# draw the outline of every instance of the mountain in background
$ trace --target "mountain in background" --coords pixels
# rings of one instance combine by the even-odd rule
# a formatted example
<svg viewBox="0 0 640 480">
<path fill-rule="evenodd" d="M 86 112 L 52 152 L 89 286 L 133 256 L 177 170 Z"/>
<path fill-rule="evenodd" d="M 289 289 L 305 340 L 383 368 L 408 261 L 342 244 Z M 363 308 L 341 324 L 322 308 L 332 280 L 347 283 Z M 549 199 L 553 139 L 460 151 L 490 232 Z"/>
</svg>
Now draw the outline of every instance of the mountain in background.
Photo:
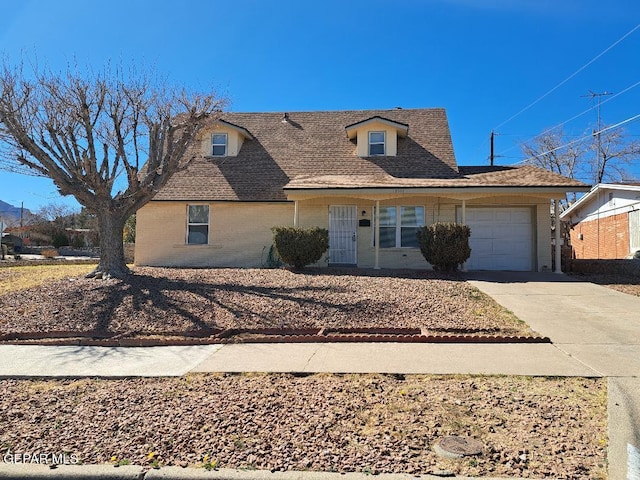
<svg viewBox="0 0 640 480">
<path fill-rule="evenodd" d="M 21 207 L 16 207 L 4 201 L 0 200 L 0 216 L 6 224 L 19 222 L 21 214 Z M 23 220 L 29 218 L 33 216 L 29 210 L 25 208 L 23 211 Z"/>
</svg>

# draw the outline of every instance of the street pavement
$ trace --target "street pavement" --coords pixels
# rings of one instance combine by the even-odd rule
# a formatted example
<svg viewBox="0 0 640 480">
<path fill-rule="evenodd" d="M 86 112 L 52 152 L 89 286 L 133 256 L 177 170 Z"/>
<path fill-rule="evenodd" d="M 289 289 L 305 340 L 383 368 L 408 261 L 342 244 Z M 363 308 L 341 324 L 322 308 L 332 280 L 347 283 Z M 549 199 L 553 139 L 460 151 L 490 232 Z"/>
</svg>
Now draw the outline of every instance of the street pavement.
<svg viewBox="0 0 640 480">
<path fill-rule="evenodd" d="M 0 377 L 10 378 L 47 377 L 85 377 L 178 376 L 195 372 L 297 372 L 447 374 L 463 374 L 608 377 L 609 451 L 609 479 L 640 478 L 640 379 L 640 299 L 603 287 L 575 280 L 568 276 L 548 273 L 483 272 L 467 274 L 470 283 L 492 297 L 541 334 L 552 339 L 553 344 L 426 344 L 404 343 L 253 344 L 160 347 L 63 347 L 12 345 L 0 345 Z"/>
</svg>

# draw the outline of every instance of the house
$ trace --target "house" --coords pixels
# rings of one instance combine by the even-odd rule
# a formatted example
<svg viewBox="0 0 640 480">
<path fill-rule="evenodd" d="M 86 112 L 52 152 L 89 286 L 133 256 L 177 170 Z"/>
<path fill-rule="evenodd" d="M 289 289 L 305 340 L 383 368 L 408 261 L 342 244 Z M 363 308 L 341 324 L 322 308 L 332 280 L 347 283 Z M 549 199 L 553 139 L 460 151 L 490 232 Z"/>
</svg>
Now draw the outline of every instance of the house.
<svg viewBox="0 0 640 480">
<path fill-rule="evenodd" d="M 621 259 L 631 256 L 640 249 L 640 183 L 633 184 L 598 184 L 569 208 L 561 214 L 560 219 L 570 224 L 570 239 L 574 258 L 579 259 Z"/>
<path fill-rule="evenodd" d="M 463 222 L 471 226 L 471 254 L 466 269 L 541 271 L 551 268 L 550 223 L 549 207 L 554 199 L 565 199 L 567 192 L 589 190 L 585 184 L 533 166 L 513 167 L 458 167 L 444 108 L 349 111 L 326 111 L 283 113 L 227 113 L 205 127 L 190 154 L 193 159 L 186 169 L 177 173 L 137 215 L 135 263 L 139 265 L 168 266 L 255 267 L 263 266 L 272 243 L 272 226 L 327 227 L 330 237 L 330 248 L 318 266 L 344 265 L 378 268 L 430 268 L 418 249 L 416 230 L 434 222 Z"/>
</svg>

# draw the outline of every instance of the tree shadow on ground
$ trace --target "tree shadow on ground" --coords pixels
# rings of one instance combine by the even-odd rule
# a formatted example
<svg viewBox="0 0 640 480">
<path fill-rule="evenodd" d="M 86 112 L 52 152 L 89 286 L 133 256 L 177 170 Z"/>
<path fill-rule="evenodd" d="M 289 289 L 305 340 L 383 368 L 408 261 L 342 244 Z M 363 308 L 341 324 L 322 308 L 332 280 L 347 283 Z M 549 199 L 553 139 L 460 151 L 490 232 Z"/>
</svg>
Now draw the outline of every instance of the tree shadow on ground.
<svg viewBox="0 0 640 480">
<path fill-rule="evenodd" d="M 203 332 L 230 327 L 228 319 L 245 320 L 252 324 L 258 322 L 262 328 L 272 328 L 291 327 L 285 319 L 277 318 L 277 306 L 283 306 L 283 315 L 291 308 L 303 308 L 320 317 L 328 313 L 346 315 L 358 311 L 370 311 L 385 306 L 357 299 L 355 295 L 349 298 L 349 290 L 339 286 L 318 286 L 304 285 L 292 287 L 266 286 L 211 282 L 189 279 L 177 279 L 136 273 L 124 281 L 102 287 L 101 295 L 93 298 L 86 308 L 95 321 L 95 330 L 105 334 L 122 333 L 122 325 L 114 325 L 114 318 L 120 319 L 128 313 L 132 316 L 129 332 L 146 333 Z M 152 327 L 141 332 L 136 329 L 136 316 L 145 320 L 139 324 Z M 261 302 L 269 302 L 276 305 L 271 308 L 255 308 Z M 334 301 L 325 297 L 339 294 L 342 302 Z M 220 315 L 226 316 L 227 321 L 220 319 Z"/>
</svg>

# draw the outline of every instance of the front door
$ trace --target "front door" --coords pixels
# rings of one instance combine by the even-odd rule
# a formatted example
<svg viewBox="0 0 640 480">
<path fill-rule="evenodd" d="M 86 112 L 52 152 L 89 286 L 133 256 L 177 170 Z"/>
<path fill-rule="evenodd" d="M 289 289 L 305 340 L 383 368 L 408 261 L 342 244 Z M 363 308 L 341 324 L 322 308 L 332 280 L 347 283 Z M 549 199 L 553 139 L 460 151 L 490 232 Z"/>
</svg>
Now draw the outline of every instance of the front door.
<svg viewBox="0 0 640 480">
<path fill-rule="evenodd" d="M 350 205 L 346 206 L 338 205 L 333 205 L 329 207 L 329 263 L 335 265 L 357 265 L 357 253 L 356 249 L 357 241 L 357 210 L 356 206 Z"/>
</svg>

